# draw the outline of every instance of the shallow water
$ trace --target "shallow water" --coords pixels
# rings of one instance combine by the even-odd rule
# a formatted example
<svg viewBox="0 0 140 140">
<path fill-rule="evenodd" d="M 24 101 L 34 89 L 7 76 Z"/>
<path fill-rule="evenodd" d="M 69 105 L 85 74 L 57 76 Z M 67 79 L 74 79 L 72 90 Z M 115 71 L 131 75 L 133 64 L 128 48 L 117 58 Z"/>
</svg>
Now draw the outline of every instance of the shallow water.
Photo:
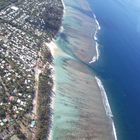
<svg viewBox="0 0 140 140">
<path fill-rule="evenodd" d="M 81 2 L 80 0 L 70 0 L 72 1 L 65 0 L 66 10 L 63 23 L 64 31 L 58 35 L 56 42 L 57 46 L 58 46 L 57 53 L 54 57 L 55 71 L 55 81 L 56 85 L 55 96 L 55 103 L 54 108 L 53 125 L 52 129 L 53 133 L 52 138 L 54 140 L 73 140 L 71 139 L 80 140 L 87 140 L 87 139 L 91 140 L 95 139 L 96 140 L 112 140 L 114 139 L 112 127 L 112 123 L 106 114 L 103 103 L 101 94 L 98 86 L 92 69 L 90 68 L 89 63 L 96 54 L 96 50 L 95 43 L 93 40 L 93 32 L 95 32 L 97 25 L 95 21 L 91 16 L 92 14 L 86 1 Z"/>
</svg>

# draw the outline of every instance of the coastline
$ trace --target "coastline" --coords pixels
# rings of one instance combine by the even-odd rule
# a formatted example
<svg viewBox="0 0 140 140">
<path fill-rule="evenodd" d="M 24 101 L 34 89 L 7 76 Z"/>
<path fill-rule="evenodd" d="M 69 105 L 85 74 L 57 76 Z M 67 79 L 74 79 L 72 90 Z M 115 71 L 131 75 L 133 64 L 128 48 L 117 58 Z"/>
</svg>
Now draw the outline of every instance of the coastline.
<svg viewBox="0 0 140 140">
<path fill-rule="evenodd" d="M 79 58 L 83 61 L 87 63 L 92 63 L 98 60 L 99 56 L 98 43 L 96 41 L 97 41 L 97 37 L 96 36 L 98 32 L 98 30 L 100 30 L 101 29 L 99 24 L 96 18 L 94 17 L 96 17 L 94 14 L 93 16 L 95 19 L 96 27 L 95 31 L 93 32 L 95 33 L 91 32 L 94 34 L 94 38 L 93 39 L 91 35 L 92 41 L 93 41 L 94 39 L 95 43 L 95 48 L 93 53 L 95 53 L 92 59 L 92 61 L 90 61 L 88 57 L 88 59 L 83 59 L 83 58 L 80 53 L 80 56 L 79 53 L 77 50 L 76 48 L 76 50 L 78 53 L 76 53 L 74 52 L 78 58 Z M 105 120 L 108 121 L 109 125 L 113 126 L 112 127 L 113 134 L 112 133 L 111 131 L 111 135 L 114 135 L 113 138 L 114 139 L 115 137 L 115 140 L 117 140 L 117 138 L 115 128 L 114 123 L 112 119 L 112 117 L 111 113 L 112 115 L 111 108 L 109 112 L 110 114 L 109 118 L 108 117 L 106 109 L 104 104 L 103 103 L 103 107 L 105 111 L 106 117 L 109 119 Z M 102 95 L 101 99 L 103 101 L 101 102 L 108 101 L 107 97 L 105 93 L 103 94 L 101 94 L 102 91 L 101 91 L 98 89 L 100 93 L 99 93 L 97 93 Z M 62 29 L 64 29 L 59 31 L 62 32 L 65 34 L 67 33 L 68 29 L 62 26 Z M 100 86 L 99 83 L 96 78 L 95 76 L 95 82 L 98 83 L 96 87 L 97 88 L 101 87 Z M 75 65 L 77 67 L 76 65 L 78 65 L 76 64 L 73 64 L 76 62 L 72 63 L 74 62 L 71 63 L 71 62 L 68 64 L 67 62 L 67 65 L 73 66 L 72 67 Z M 68 17 L 67 16 L 67 13 L 69 16 L 69 12 L 68 14 L 66 10 L 64 13 L 65 13 L 64 18 Z M 54 50 L 52 50 L 53 56 L 57 55 L 56 54 L 55 55 Z M 57 43 L 57 45 L 60 49 L 62 47 L 58 46 L 61 45 Z M 70 34 L 69 32 L 67 36 L 71 35 Z M 70 67 L 68 72 L 70 72 L 72 69 L 70 71 Z M 54 108 L 54 112 L 55 114 L 55 109 L 57 108 Z M 55 127 L 54 125 L 56 124 L 53 124 L 54 129 Z M 55 70 L 53 71 L 56 71 L 56 68 L 54 68 Z M 108 136 L 109 140 L 110 139 L 109 137 L 111 136 Z M 110 123 L 110 119 L 112 120 Z M 55 140 L 55 136 L 53 139 Z M 81 68 L 81 66 L 80 65 L 78 64 Z M 92 44 L 93 46 L 94 44 L 94 43 Z M 72 50 L 74 49 L 72 48 L 71 48 Z M 56 90 L 55 90 L 56 92 L 58 91 Z M 53 99 L 56 100 L 58 99 Z M 92 18 L 91 20 L 93 20 Z M 56 96 L 55 98 L 57 98 Z M 109 105 L 108 107 L 110 107 Z M 52 133 L 51 135 L 53 135 Z M 65 11 L 65 8 L 64 9 Z M 73 33 L 72 34 L 73 36 Z M 55 83 L 54 84 L 55 86 Z M 52 139 L 52 136 L 51 137 Z"/>
<path fill-rule="evenodd" d="M 33 112 L 32 118 L 36 120 L 36 122 L 42 122 L 42 123 L 36 124 L 35 128 L 33 128 L 34 133 L 32 134 L 31 138 L 32 140 L 45 139 L 51 140 L 52 138 L 52 128 L 51 130 L 53 119 L 53 112 L 54 106 L 55 86 L 54 84 L 55 80 L 54 71 L 53 56 L 55 55 L 55 51 L 56 47 L 53 39 L 54 39 L 58 32 L 63 31 L 61 24 L 60 24 L 58 28 L 59 29 L 53 37 L 47 42 L 44 41 L 40 50 L 38 53 L 39 58 L 38 59 L 35 68 L 34 67 L 35 73 L 35 93 L 36 91 L 35 96 L 33 100 L 33 107 L 32 114 Z M 47 94 L 48 95 L 43 95 L 44 93 L 45 90 Z M 64 6 L 63 2 L 61 0 L 62 4 L 62 8 Z M 43 102 L 46 102 L 46 104 L 44 107 Z M 42 118 L 42 116 L 44 113 L 45 118 Z M 62 20 L 63 14 L 62 15 L 60 23 Z M 62 12 L 62 13 L 64 13 L 64 8 Z M 39 111 L 43 109 L 45 110 L 43 111 Z M 45 125 L 43 126 L 43 121 L 46 126 Z M 44 85 L 46 82 L 46 86 Z M 48 57 L 48 59 L 45 58 Z"/>
<path fill-rule="evenodd" d="M 59 0 L 45 0 L 39 1 L 35 0 L 34 2 L 28 1 L 22 0 L 24 1 L 16 1 L 6 2 L 2 1 L 1 4 L 5 6 L 0 10 L 1 20 L 1 32 L 0 36 L 1 46 L 0 50 L 1 54 L 1 71 L 0 82 L 1 96 L 2 98 L 0 102 L 1 106 L 0 127 L 0 139 L 14 139 L 43 140 L 48 136 L 51 125 L 51 120 L 53 104 L 50 104 L 54 101 L 52 99 L 53 93 L 53 83 L 55 80 L 53 75 L 52 56 L 45 42 L 50 42 L 57 34 L 60 28 L 62 20 L 63 14 L 63 3 Z M 12 48 L 10 47 L 12 44 Z"/>
<path fill-rule="evenodd" d="M 51 100 L 50 107 L 53 112 L 54 109 L 55 95 L 55 91 L 56 89 L 55 84 L 56 86 L 55 79 L 55 71 L 54 64 L 51 65 L 52 73 L 53 85 L 52 92 L 54 93 L 51 98 Z M 55 54 L 56 56 L 56 46 L 53 40 L 49 43 L 46 43 L 47 47 L 49 48 L 50 52 L 54 58 Z M 51 129 L 52 125 L 49 130 L 48 138 L 46 139 L 51 140 L 52 140 L 52 127 Z M 53 114 L 51 117 L 51 126 L 53 123 Z"/>
</svg>

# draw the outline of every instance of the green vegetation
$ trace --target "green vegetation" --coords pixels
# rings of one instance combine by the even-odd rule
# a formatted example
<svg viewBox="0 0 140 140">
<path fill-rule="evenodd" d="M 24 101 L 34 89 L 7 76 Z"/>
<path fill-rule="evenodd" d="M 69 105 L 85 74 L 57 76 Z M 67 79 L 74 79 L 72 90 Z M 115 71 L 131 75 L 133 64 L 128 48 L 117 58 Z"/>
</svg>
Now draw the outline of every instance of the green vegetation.
<svg viewBox="0 0 140 140">
<path fill-rule="evenodd" d="M 4 109 L 2 108 L 4 107 L 0 107 L 0 118 L 5 118 L 6 117 L 6 113 Z"/>
<path fill-rule="evenodd" d="M 50 80 L 51 82 L 52 83 L 52 79 L 47 76 L 49 75 L 42 75 L 41 73 L 40 77 L 39 90 L 39 105 L 38 112 L 39 116 L 37 126 L 37 135 L 36 139 L 38 140 L 42 139 L 40 140 L 44 140 L 45 139 L 47 135 L 46 132 L 48 132 L 48 128 L 50 127 L 48 127 L 50 123 L 50 117 L 48 116 L 52 115 L 50 113 L 50 108 L 48 104 L 50 103 L 50 99 L 52 92 L 52 84 L 51 84 L 49 84 Z"/>
<path fill-rule="evenodd" d="M 51 122 L 50 118 L 51 112 L 49 104 L 50 104 L 51 100 L 52 93 L 53 81 L 51 75 L 51 68 L 49 68 L 49 66 L 52 62 L 52 58 L 51 60 L 49 59 L 53 57 L 51 55 L 51 54 L 46 46 L 43 46 L 41 50 L 42 50 L 41 53 L 42 58 L 41 58 L 44 65 L 47 63 L 45 62 L 49 62 L 49 65 L 46 65 L 45 69 L 43 71 L 39 76 L 38 97 L 38 107 L 37 111 L 38 117 L 37 123 L 36 140 L 42 140 L 46 139 L 49 127 Z M 50 58 L 48 58 L 49 56 Z"/>
<path fill-rule="evenodd" d="M 51 111 L 50 106 L 52 91 L 53 81 L 52 76 L 52 69 L 50 66 L 53 62 L 52 55 L 47 47 L 45 42 L 49 43 L 58 31 L 61 24 L 62 13 L 62 5 L 61 0 L 23 0 L 0 0 L 0 10 L 1 14 L 0 21 L 1 26 L 0 27 L 0 88 L 0 139 L 10 140 L 17 139 L 28 139 L 41 140 L 45 139 L 48 134 L 51 121 L 50 120 Z M 34 111 L 33 100 L 37 90 L 37 104 Z M 36 75 L 38 79 L 40 80 L 36 80 Z M 38 76 L 38 75 L 39 73 L 42 73 Z"/>
</svg>

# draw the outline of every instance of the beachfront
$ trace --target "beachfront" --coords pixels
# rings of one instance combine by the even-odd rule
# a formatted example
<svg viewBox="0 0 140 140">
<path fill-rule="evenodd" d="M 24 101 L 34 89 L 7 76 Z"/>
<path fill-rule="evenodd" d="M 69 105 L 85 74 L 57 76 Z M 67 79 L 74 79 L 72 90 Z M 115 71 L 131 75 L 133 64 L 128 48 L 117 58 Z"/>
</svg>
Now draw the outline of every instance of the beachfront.
<svg viewBox="0 0 140 140">
<path fill-rule="evenodd" d="M 16 0 L 1 0 L 0 3 L 0 111 L 0 139 L 7 140 L 7 139 L 14 140 L 26 139 L 30 140 L 32 139 L 34 140 L 45 139 L 48 135 L 51 122 L 50 118 L 51 114 L 50 105 L 51 100 L 53 83 L 52 74 L 52 56 L 45 42 L 49 43 L 55 36 L 57 34 L 60 27 L 63 14 L 63 6 L 61 0 L 32 0 L 28 1 L 24 0 L 20 1 Z"/>
</svg>

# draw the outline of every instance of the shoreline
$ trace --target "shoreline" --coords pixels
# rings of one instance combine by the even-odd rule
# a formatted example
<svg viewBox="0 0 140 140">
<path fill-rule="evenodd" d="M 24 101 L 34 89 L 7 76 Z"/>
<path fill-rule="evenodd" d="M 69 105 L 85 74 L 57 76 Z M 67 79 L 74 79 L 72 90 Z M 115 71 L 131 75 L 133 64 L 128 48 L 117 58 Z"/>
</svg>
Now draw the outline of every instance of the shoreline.
<svg viewBox="0 0 140 140">
<path fill-rule="evenodd" d="M 50 106 L 51 110 L 55 110 L 54 109 L 55 101 L 55 96 L 56 86 L 55 82 L 56 78 L 55 80 L 55 75 L 54 60 L 55 55 L 56 57 L 57 45 L 53 42 L 55 42 L 54 38 L 56 37 L 54 37 L 48 44 L 46 41 L 46 44 L 50 51 L 53 58 L 53 64 L 51 66 L 52 70 L 53 74 L 52 72 L 53 85 L 52 92 L 54 93 L 51 98 L 51 101 Z M 51 117 L 51 122 L 50 126 L 51 126 L 49 130 L 48 137 L 47 139 L 50 140 L 52 140 L 52 136 L 53 134 L 52 130 L 53 120 L 53 116 L 52 114 Z M 63 15 L 61 21 L 62 23 L 65 13 L 65 5 L 63 0 L 61 0 L 63 8 Z M 59 29 L 59 30 L 56 35 L 64 31 L 64 28 L 61 22 L 61 25 Z M 53 115 L 53 111 L 52 112 Z"/>
<path fill-rule="evenodd" d="M 52 91 L 54 94 L 52 94 L 50 106 L 51 110 L 54 110 L 55 98 L 55 92 L 56 88 L 55 81 L 55 71 L 54 64 L 51 65 L 52 71 L 53 86 Z M 46 43 L 46 44 L 50 51 L 53 57 L 53 60 L 55 55 L 56 55 L 55 51 L 56 53 L 56 46 L 54 42 L 54 41 L 53 39 L 50 43 Z M 52 140 L 52 128 L 53 120 L 53 116 L 52 114 L 50 120 L 51 118 L 51 125 L 50 123 L 51 126 L 49 130 L 48 139 L 48 140 Z"/>
<path fill-rule="evenodd" d="M 54 39 L 60 31 L 62 32 L 63 30 L 62 26 L 60 24 L 58 31 L 52 39 L 48 42 L 43 42 L 43 43 L 45 47 L 48 51 L 50 54 L 52 58 L 49 58 L 51 62 L 47 62 L 44 57 L 41 56 L 41 51 L 39 51 L 38 56 L 41 57 L 37 60 L 40 61 L 39 63 L 38 61 L 35 68 L 35 78 L 36 84 L 35 88 L 36 93 L 34 98 L 33 101 L 33 113 L 32 118 L 34 119 L 35 117 L 38 121 L 39 120 L 38 118 L 43 121 L 40 117 L 41 117 L 41 111 L 39 114 L 38 110 L 40 108 L 41 110 L 42 102 L 42 98 L 38 99 L 38 94 L 42 96 L 41 94 L 43 93 L 43 85 L 42 80 L 40 79 L 44 79 L 47 75 L 43 75 L 46 73 L 47 69 L 50 70 L 51 74 L 49 74 L 49 76 L 52 80 L 53 81 L 49 81 L 50 83 L 46 80 L 43 81 L 46 82 L 46 85 L 50 86 L 50 94 L 45 97 L 46 102 L 48 102 L 46 106 L 46 113 L 48 113 L 46 117 L 47 125 L 49 125 L 43 128 L 46 129 L 46 133 L 42 136 L 45 136 L 46 134 L 46 139 L 51 140 L 52 138 L 52 128 L 51 130 L 53 119 L 53 115 L 52 115 L 54 107 L 55 85 L 54 86 L 55 78 L 54 73 L 55 73 L 53 61 L 53 57 L 55 54 L 55 46 Z M 41 129 L 40 131 L 44 130 L 40 128 L 36 126 L 36 127 L 34 131 L 36 132 L 32 134 L 32 139 L 34 140 L 39 138 L 40 137 L 36 138 L 37 135 L 38 137 L 38 133 L 40 134 L 36 128 Z M 64 7 L 63 8 L 62 14 L 63 12 L 61 19 L 61 23 L 62 21 L 62 20 L 64 12 Z M 46 63 L 46 64 L 40 60 L 39 59 L 42 57 Z M 41 66 L 39 66 L 41 61 L 42 64 L 43 64 L 43 68 L 41 65 L 42 68 L 38 68 Z M 65 6 L 64 5 L 62 1 L 62 6 Z M 40 105 L 37 104 L 39 103 Z M 40 84 L 41 82 L 42 84 Z M 45 54 L 44 55 L 45 57 Z"/>
<path fill-rule="evenodd" d="M 0 139 L 18 139 L 16 140 L 23 139 L 34 140 L 45 139 L 48 135 L 50 127 L 51 121 L 52 111 L 53 105 L 49 103 L 54 101 L 52 100 L 53 92 L 53 82 L 55 80 L 53 75 L 52 56 L 48 48 L 45 44 L 45 42 L 50 42 L 56 36 L 59 31 L 62 22 L 63 12 L 63 4 L 61 0 L 45 0 L 39 1 L 35 0 L 32 4 L 32 1 L 12 1 L 10 2 L 2 0 L 1 4 L 6 3 L 4 9 L 0 9 L 1 21 L 1 31 L 0 35 L 1 47 L 0 51 L 2 55 L 1 56 L 1 72 L 2 78 L 0 79 L 1 83 L 0 87 L 2 95 L 1 104 L 1 108 L 2 112 L 0 118 Z M 10 47 L 12 44 L 12 48 Z"/>
</svg>

